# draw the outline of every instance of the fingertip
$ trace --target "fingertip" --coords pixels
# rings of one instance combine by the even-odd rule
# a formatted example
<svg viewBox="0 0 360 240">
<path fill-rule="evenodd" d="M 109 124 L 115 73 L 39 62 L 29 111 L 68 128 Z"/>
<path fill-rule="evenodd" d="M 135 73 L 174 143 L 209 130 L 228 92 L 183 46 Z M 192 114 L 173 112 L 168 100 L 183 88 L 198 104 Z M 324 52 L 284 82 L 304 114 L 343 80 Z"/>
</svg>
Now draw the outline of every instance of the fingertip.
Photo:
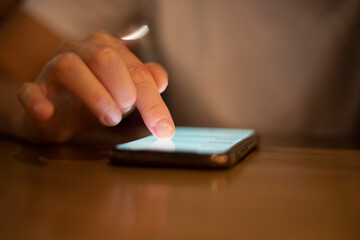
<svg viewBox="0 0 360 240">
<path fill-rule="evenodd" d="M 115 126 L 120 123 L 120 122 L 122 119 L 122 114 L 118 107 L 114 106 L 112 107 L 110 107 L 104 115 L 103 119 L 102 120 L 103 125 L 110 127 Z"/>
<path fill-rule="evenodd" d="M 175 133 L 175 127 L 173 121 L 171 121 L 168 119 L 164 118 L 157 122 L 156 123 L 153 128 L 153 134 L 159 139 L 172 139 Z"/>
<path fill-rule="evenodd" d="M 18 98 L 27 113 L 34 119 L 39 121 L 43 121 L 47 120 L 52 117 L 54 112 L 54 108 L 53 104 L 49 101 L 41 90 L 39 86 L 34 83 L 28 82 L 23 84 L 19 90 L 18 94 Z"/>
<path fill-rule="evenodd" d="M 51 118 L 54 112 L 54 106 L 49 102 L 41 101 L 43 102 L 38 102 L 33 105 L 31 113 L 32 117 L 37 120 L 41 121 L 45 121 Z"/>
</svg>

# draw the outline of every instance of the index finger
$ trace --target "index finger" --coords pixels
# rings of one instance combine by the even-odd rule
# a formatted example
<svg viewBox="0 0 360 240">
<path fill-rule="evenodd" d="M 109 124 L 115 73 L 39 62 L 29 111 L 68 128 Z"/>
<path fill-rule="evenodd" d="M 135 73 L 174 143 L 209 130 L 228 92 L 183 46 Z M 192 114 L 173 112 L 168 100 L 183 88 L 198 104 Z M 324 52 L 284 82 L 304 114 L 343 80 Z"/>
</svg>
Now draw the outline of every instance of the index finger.
<svg viewBox="0 0 360 240">
<path fill-rule="evenodd" d="M 119 51 L 126 64 L 137 91 L 137 96 L 136 105 L 149 131 L 158 138 L 167 139 L 172 138 L 175 132 L 175 127 L 171 115 L 158 90 L 155 80 L 147 67 L 132 53 L 128 50 L 124 44 L 119 43 Z"/>
</svg>

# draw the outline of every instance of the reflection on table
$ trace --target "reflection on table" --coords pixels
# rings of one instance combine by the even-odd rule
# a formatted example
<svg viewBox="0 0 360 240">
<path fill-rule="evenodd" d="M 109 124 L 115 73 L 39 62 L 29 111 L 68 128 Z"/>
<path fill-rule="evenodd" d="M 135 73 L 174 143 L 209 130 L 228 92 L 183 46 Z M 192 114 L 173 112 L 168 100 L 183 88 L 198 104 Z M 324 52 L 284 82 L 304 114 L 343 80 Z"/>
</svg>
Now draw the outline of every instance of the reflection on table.
<svg viewBox="0 0 360 240">
<path fill-rule="evenodd" d="M 4 137 L 0 139 L 0 239 L 260 239 L 360 239 L 360 151 L 343 148 L 286 146 L 281 144 L 269 145 L 263 144 L 232 169 L 219 171 L 180 169 L 123 167 L 111 165 L 107 157 L 107 152 L 114 144 L 129 140 L 144 134 L 114 134 L 106 132 L 72 142 L 67 144 L 54 146 L 37 146 Z"/>
</svg>

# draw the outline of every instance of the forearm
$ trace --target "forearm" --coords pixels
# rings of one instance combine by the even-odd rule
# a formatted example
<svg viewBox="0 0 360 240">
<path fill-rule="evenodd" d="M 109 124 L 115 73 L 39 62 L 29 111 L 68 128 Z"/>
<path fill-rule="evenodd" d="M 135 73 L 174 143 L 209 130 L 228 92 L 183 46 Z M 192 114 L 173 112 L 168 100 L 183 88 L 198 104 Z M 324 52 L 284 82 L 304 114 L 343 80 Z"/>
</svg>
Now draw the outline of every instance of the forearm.
<svg viewBox="0 0 360 240">
<path fill-rule="evenodd" d="M 31 81 L 36 77 L 43 66 L 54 54 L 58 46 L 62 40 L 50 32 L 32 19 L 17 10 L 0 26 L 0 74 L 4 73 L 19 81 Z"/>
<path fill-rule="evenodd" d="M 0 79 L 0 132 L 19 137 L 21 137 L 21 122 L 25 113 L 23 108 L 17 98 L 17 92 L 21 84 L 20 82 L 15 81 L 7 76 L 1 74 Z"/>
<path fill-rule="evenodd" d="M 61 39 L 50 33 L 40 25 L 20 12 L 15 11 L 0 27 L 0 117 L 0 132 L 21 137 L 23 133 L 21 123 L 23 119 L 25 112 L 17 98 L 17 93 L 21 85 L 27 81 L 33 81 L 40 71 L 43 66 L 54 53 L 61 40 Z"/>
</svg>

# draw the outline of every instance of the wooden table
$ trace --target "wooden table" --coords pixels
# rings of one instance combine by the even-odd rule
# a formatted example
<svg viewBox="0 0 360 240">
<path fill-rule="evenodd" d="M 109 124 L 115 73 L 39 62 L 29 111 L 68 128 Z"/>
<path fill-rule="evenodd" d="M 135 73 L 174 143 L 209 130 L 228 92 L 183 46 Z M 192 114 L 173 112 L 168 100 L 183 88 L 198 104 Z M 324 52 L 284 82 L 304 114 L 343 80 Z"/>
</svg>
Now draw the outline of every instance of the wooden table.
<svg viewBox="0 0 360 240">
<path fill-rule="evenodd" d="M 217 171 L 178 169 L 121 167 L 109 164 L 106 152 L 112 145 L 133 138 L 136 134 L 106 133 L 93 137 L 87 137 L 64 145 L 50 146 L 35 146 L 0 136 L 0 239 L 168 239 L 173 240 L 182 239 L 226 239 L 337 239 L 360 239 L 360 151 L 342 148 L 288 146 L 281 144 L 262 144 L 233 169 Z"/>
</svg>

